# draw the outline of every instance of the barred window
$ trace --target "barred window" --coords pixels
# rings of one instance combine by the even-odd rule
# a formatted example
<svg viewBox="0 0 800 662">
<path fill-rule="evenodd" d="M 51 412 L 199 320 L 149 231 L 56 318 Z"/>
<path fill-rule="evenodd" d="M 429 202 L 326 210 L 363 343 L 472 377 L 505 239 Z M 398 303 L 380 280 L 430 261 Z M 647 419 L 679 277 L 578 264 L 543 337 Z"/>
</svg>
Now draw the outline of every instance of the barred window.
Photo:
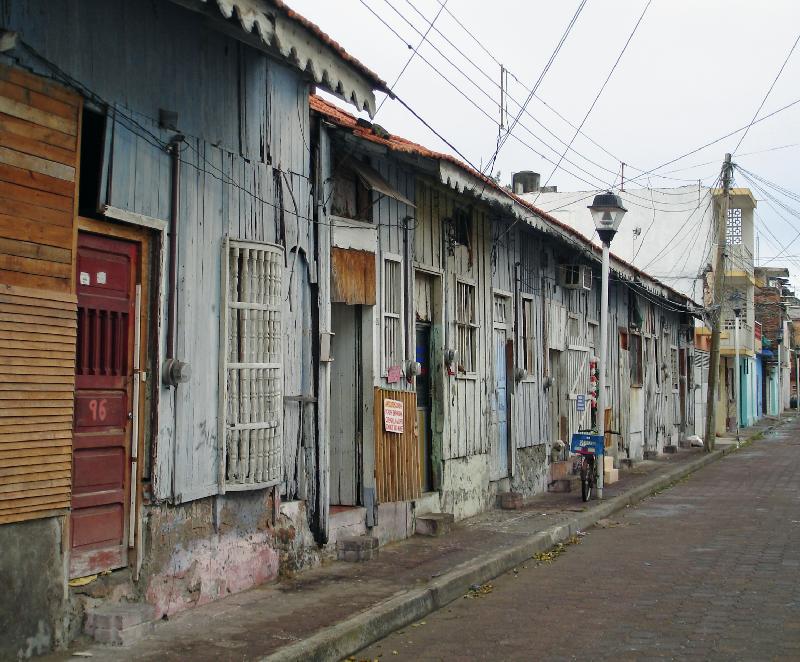
<svg viewBox="0 0 800 662">
<path fill-rule="evenodd" d="M 680 382 L 680 361 L 678 348 L 672 346 L 671 351 L 671 372 L 672 388 L 675 392 L 679 390 Z"/>
<path fill-rule="evenodd" d="M 535 340 L 534 329 L 533 299 L 524 298 L 522 301 L 522 335 L 523 357 L 523 366 L 529 377 L 533 377 L 535 368 L 535 355 L 534 344 Z"/>
<path fill-rule="evenodd" d="M 475 286 L 470 284 L 458 281 L 457 286 L 456 313 L 459 371 L 461 373 L 474 373 L 477 369 L 477 319 Z"/>
<path fill-rule="evenodd" d="M 387 371 L 389 367 L 401 364 L 403 355 L 401 314 L 402 304 L 402 270 L 400 261 L 393 258 L 388 258 L 384 260 L 383 281 L 383 345 L 384 371 Z"/>
<path fill-rule="evenodd" d="M 227 490 L 260 488 L 280 483 L 282 476 L 282 388 L 283 384 L 281 306 L 282 277 L 284 257 L 282 248 L 268 244 L 227 240 L 223 261 L 222 288 L 223 303 L 222 309 L 221 357 L 222 361 L 220 387 L 222 401 L 220 421 L 220 437 L 222 462 L 221 477 Z"/>
<path fill-rule="evenodd" d="M 631 386 L 642 386 L 643 382 L 642 347 L 642 336 L 631 332 L 628 337 L 629 360 L 630 368 L 630 382 Z"/>
<path fill-rule="evenodd" d="M 727 212 L 726 226 L 726 243 L 729 245 L 737 245 L 742 243 L 742 210 L 738 208 L 729 208 Z"/>
</svg>

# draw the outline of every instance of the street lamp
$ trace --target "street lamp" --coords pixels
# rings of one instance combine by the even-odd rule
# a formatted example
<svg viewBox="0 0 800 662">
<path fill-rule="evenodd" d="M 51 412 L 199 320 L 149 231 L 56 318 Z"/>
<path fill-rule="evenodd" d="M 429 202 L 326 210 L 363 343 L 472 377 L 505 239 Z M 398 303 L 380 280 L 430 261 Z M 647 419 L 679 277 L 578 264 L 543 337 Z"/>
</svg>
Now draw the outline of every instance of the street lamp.
<svg viewBox="0 0 800 662">
<path fill-rule="evenodd" d="M 734 382 L 735 398 L 736 436 L 737 442 L 740 438 L 740 396 L 741 392 L 740 381 L 741 377 L 740 372 L 739 335 L 741 309 L 737 307 L 733 309 L 735 317 L 734 342 L 735 348 L 735 369 Z"/>
<path fill-rule="evenodd" d="M 608 331 L 608 303 L 609 257 L 610 245 L 627 210 L 623 206 L 622 201 L 619 196 L 609 191 L 595 196 L 592 204 L 588 208 L 592 214 L 598 235 L 602 243 L 602 261 L 600 319 L 600 344 L 598 372 L 598 433 L 605 441 L 606 374 Z M 603 494 L 604 469 L 604 457 L 597 460 L 603 462 L 599 467 L 597 489 L 598 498 L 602 500 Z"/>
</svg>

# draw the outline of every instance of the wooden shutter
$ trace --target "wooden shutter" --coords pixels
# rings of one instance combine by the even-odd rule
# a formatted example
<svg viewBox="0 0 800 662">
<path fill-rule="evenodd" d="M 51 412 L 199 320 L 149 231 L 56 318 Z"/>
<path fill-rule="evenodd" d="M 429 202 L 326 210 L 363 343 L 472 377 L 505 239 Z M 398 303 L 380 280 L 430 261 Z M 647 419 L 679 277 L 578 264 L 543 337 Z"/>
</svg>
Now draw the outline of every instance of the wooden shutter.
<svg viewBox="0 0 800 662">
<path fill-rule="evenodd" d="M 74 248 L 75 190 L 78 159 L 81 100 L 78 95 L 54 83 L 12 67 L 0 66 L 0 524 L 53 515 L 70 506 L 76 317 L 76 300 L 74 294 Z"/>
</svg>

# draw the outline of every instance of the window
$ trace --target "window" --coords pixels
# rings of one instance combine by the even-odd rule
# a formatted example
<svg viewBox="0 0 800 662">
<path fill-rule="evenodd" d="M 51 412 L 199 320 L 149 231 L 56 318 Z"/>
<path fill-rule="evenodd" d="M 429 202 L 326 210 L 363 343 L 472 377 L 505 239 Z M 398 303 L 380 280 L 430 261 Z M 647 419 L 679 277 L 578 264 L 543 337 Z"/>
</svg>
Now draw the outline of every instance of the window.
<svg viewBox="0 0 800 662">
<path fill-rule="evenodd" d="M 461 208 L 455 208 L 452 217 L 447 224 L 448 237 L 451 249 L 458 245 L 469 247 L 471 246 L 472 225 L 471 211 Z"/>
<path fill-rule="evenodd" d="M 726 243 L 729 245 L 737 245 L 742 243 L 742 210 L 737 208 L 731 208 L 727 211 L 726 234 Z"/>
<path fill-rule="evenodd" d="M 597 354 L 600 348 L 599 345 L 599 326 L 597 322 L 593 321 L 587 321 L 588 336 L 588 340 L 589 346 L 593 348 Z"/>
<path fill-rule="evenodd" d="M 523 366 L 529 376 L 533 378 L 535 369 L 534 330 L 533 299 L 522 299 L 522 336 L 523 358 Z"/>
<path fill-rule="evenodd" d="M 510 300 L 507 295 L 496 294 L 494 298 L 494 320 L 495 324 L 503 325 L 509 323 L 509 304 Z"/>
<path fill-rule="evenodd" d="M 459 373 L 476 373 L 477 361 L 477 319 L 475 286 L 467 283 L 457 282 L 456 318 L 458 349 Z"/>
<path fill-rule="evenodd" d="M 632 333 L 629 336 L 629 351 L 630 373 L 631 386 L 642 386 L 643 381 L 642 358 L 642 336 L 638 334 Z"/>
<path fill-rule="evenodd" d="M 227 489 L 251 489 L 277 484 L 282 480 L 282 359 L 281 296 L 284 255 L 282 248 L 266 244 L 228 240 L 224 256 L 222 280 L 223 312 L 221 340 L 221 357 L 222 361 L 220 435 L 224 460 L 224 480 Z"/>
<path fill-rule="evenodd" d="M 402 282 L 402 271 L 401 262 L 394 258 L 386 258 L 384 262 L 383 279 L 383 344 L 384 372 L 388 371 L 390 367 L 400 365 L 403 357 L 401 316 L 403 287 Z"/>
<path fill-rule="evenodd" d="M 651 339 L 647 337 L 646 342 L 646 346 L 647 360 L 649 364 L 654 367 L 656 388 L 660 388 L 661 382 L 661 378 L 662 364 L 659 349 L 658 338 Z"/>
<path fill-rule="evenodd" d="M 339 164 L 336 169 L 333 181 L 333 193 L 331 211 L 335 215 L 356 220 L 372 222 L 372 198 L 371 191 L 352 168 Z"/>
</svg>

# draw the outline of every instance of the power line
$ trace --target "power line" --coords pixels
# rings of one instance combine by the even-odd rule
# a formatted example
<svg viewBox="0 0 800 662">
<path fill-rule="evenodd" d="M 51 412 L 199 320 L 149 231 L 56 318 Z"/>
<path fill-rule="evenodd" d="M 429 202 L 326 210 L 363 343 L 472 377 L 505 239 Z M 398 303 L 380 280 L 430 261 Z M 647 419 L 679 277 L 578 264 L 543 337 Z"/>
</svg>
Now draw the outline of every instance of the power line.
<svg viewBox="0 0 800 662">
<path fill-rule="evenodd" d="M 544 68 L 518 113 L 502 138 L 499 142 L 490 160 L 489 168 L 491 169 L 500 151 L 520 119 L 523 112 L 532 98 L 551 66 L 569 35 L 577 20 L 583 10 L 587 0 L 581 0 L 581 1 Z"/>
<path fill-rule="evenodd" d="M 626 51 L 630 43 L 653 0 L 648 0 L 641 14 L 612 67 L 589 108 L 572 138 L 567 149 L 569 149 L 583 126 L 590 115 Z M 555 167 L 546 181 L 545 186 L 549 184 L 550 180 L 560 166 L 566 152 L 565 150 Z"/>
<path fill-rule="evenodd" d="M 751 121 L 747 126 L 743 134 L 740 138 L 732 153 L 734 156 L 747 135 L 751 126 L 752 126 L 783 71 L 797 45 L 800 40 L 800 33 L 798 35 L 770 86 L 762 100 Z"/>
</svg>

